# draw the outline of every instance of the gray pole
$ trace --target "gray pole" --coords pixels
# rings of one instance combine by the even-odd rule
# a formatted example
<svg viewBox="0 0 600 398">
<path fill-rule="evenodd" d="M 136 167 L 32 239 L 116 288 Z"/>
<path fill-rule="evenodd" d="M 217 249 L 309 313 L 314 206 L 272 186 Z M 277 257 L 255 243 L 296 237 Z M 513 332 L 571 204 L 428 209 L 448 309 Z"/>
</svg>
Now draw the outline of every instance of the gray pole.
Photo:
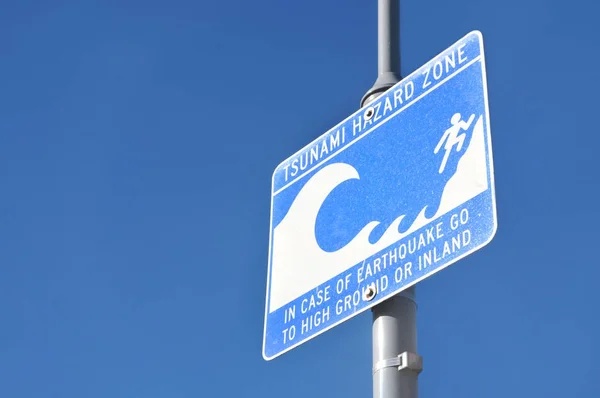
<svg viewBox="0 0 600 398">
<path fill-rule="evenodd" d="M 361 107 L 366 105 L 395 84 L 400 80 L 399 20 L 399 0 L 378 0 L 378 76 L 376 81 L 371 89 L 367 91 L 361 102 Z"/>
<path fill-rule="evenodd" d="M 373 398 L 418 398 L 418 375 L 422 369 L 422 359 L 417 353 L 416 312 L 417 308 L 415 290 L 414 286 L 372 308 L 373 320 L 372 330 L 373 362 Z M 378 0 L 378 77 L 372 88 L 365 94 L 361 101 L 362 108 L 382 94 L 400 80 L 399 12 L 399 0 Z"/>
<path fill-rule="evenodd" d="M 416 354 L 417 348 L 415 288 L 412 287 L 372 308 L 373 320 L 372 330 L 373 362 L 373 398 L 418 398 L 418 375 L 423 367 L 421 357 Z"/>
</svg>

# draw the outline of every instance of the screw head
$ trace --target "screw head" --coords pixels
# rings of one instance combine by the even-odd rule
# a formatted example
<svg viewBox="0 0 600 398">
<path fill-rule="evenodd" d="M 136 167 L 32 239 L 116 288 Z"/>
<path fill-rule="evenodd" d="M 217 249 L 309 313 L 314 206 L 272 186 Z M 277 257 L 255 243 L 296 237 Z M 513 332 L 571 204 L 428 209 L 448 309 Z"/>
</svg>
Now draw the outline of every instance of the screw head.
<svg viewBox="0 0 600 398">
<path fill-rule="evenodd" d="M 363 300 L 366 301 L 370 301 L 375 297 L 377 293 L 377 289 L 375 284 L 373 283 L 372 283 L 363 290 Z"/>
</svg>

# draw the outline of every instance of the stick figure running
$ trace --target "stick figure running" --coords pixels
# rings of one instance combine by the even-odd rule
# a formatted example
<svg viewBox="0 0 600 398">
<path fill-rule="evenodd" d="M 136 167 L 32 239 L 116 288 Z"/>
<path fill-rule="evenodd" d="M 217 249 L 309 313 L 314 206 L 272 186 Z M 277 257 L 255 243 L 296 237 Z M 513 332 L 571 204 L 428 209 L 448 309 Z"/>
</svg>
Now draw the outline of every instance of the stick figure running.
<svg viewBox="0 0 600 398">
<path fill-rule="evenodd" d="M 445 131 L 434 151 L 436 155 L 439 151 L 445 140 L 446 143 L 444 147 L 445 152 L 439 171 L 440 175 L 443 172 L 450 153 L 453 146 L 458 145 L 456 150 L 458 153 L 461 149 L 465 139 L 465 133 L 459 134 L 460 130 L 462 129 L 466 131 L 470 126 L 475 116 L 474 114 L 470 116 L 467 122 L 461 121 L 461 113 L 455 113 L 451 119 L 452 126 Z"/>
</svg>

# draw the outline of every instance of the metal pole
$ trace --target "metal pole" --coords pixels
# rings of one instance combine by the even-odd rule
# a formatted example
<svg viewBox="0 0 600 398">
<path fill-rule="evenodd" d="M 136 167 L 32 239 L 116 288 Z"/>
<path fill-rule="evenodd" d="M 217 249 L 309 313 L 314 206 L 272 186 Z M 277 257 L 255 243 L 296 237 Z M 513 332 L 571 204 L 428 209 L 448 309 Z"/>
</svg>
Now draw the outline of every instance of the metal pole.
<svg viewBox="0 0 600 398">
<path fill-rule="evenodd" d="M 378 0 L 378 77 L 372 88 L 363 96 L 361 103 L 361 107 L 366 105 L 395 84 L 401 79 L 400 74 L 400 57 L 399 34 L 399 0 Z"/>
<path fill-rule="evenodd" d="M 372 330 L 373 362 L 373 398 L 418 398 L 418 375 L 422 368 L 422 359 L 416 354 L 417 348 L 415 288 L 412 287 L 372 308 L 373 320 Z"/>
<path fill-rule="evenodd" d="M 376 306 L 372 309 L 373 319 L 372 331 L 373 361 L 373 398 L 418 398 L 418 375 L 422 369 L 422 359 L 417 354 L 416 311 L 417 311 L 415 286 L 408 289 Z M 389 89 L 400 80 L 399 11 L 399 0 L 378 0 L 378 77 L 372 88 L 365 94 L 361 101 L 361 107 L 365 106 Z"/>
</svg>

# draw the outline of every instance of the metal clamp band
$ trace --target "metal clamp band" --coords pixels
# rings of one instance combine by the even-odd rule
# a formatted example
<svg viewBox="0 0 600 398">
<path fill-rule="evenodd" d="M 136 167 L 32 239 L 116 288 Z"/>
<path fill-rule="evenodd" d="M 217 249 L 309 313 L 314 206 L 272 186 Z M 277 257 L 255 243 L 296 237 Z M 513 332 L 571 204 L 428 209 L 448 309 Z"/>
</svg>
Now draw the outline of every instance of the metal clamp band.
<svg viewBox="0 0 600 398">
<path fill-rule="evenodd" d="M 422 361 L 422 357 L 414 353 L 405 352 L 395 357 L 382 360 L 378 361 L 373 367 L 373 374 L 385 368 L 390 367 L 397 367 L 399 371 L 405 369 L 409 369 L 418 373 L 419 373 L 423 370 Z"/>
</svg>

